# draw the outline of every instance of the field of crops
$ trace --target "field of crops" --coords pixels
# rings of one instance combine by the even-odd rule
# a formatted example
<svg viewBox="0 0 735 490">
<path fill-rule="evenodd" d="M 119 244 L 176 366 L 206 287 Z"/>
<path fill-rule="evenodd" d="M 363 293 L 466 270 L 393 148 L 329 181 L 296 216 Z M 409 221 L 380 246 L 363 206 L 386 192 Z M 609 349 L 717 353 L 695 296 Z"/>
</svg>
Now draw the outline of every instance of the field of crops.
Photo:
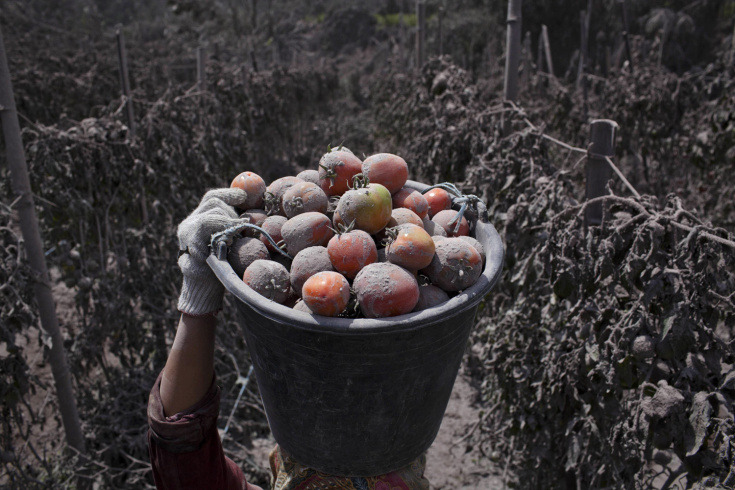
<svg viewBox="0 0 735 490">
<path fill-rule="evenodd" d="M 463 440 L 478 466 L 512 488 L 732 488 L 735 484 L 735 183 L 735 1 L 628 2 L 626 39 L 619 1 L 523 2 L 523 43 L 515 103 L 504 100 L 506 1 L 427 1 L 421 16 L 411 1 L 364 1 L 360 7 L 344 7 L 342 2 L 177 1 L 11 0 L 0 5 L 0 19 L 45 254 L 88 456 L 67 448 L 49 360 L 51 340 L 42 330 L 34 292 L 35 279 L 25 252 L 5 149 L 0 167 L 0 486 L 12 488 L 71 488 L 88 481 L 108 489 L 153 486 L 145 437 L 148 392 L 165 362 L 179 315 L 176 227 L 209 188 L 227 186 L 236 174 L 250 169 L 269 181 L 315 166 L 329 145 L 346 144 L 358 154 L 397 153 L 409 163 L 411 179 L 428 183 L 451 182 L 486 201 L 490 219 L 503 239 L 506 251 L 502 278 L 480 307 L 462 369 L 479 394 Z M 269 471 L 254 455 L 270 432 L 255 383 L 240 400 L 223 445 L 252 482 L 267 486 Z M 218 328 L 215 366 L 222 391 L 221 428 L 233 407 L 250 362 L 231 297 L 227 297 Z M 608 185 L 594 201 L 585 199 L 586 166 L 590 155 L 590 121 L 609 118 L 618 124 Z M 126 44 L 133 114 L 121 92 L 117 24 Z M 580 71 L 580 10 L 589 12 L 588 56 Z M 548 28 L 553 74 L 539 42 L 543 24 Z M 601 225 L 588 224 L 584 215 L 596 204 L 603 208 Z M 423 33 L 424 60 L 417 53 L 416 31 Z M 448 482 L 444 488 L 472 487 L 470 480 Z"/>
</svg>

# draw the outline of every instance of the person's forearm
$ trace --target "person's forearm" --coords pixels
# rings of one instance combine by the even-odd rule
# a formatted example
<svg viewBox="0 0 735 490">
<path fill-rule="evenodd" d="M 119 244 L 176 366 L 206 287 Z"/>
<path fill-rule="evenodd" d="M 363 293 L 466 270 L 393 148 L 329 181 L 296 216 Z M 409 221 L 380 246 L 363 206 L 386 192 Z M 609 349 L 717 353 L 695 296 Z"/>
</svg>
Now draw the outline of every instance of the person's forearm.
<svg viewBox="0 0 735 490">
<path fill-rule="evenodd" d="M 165 416 L 170 416 L 191 407 L 201 400 L 211 386 L 214 374 L 213 360 L 216 320 L 214 316 L 195 317 L 182 314 L 168 359 L 163 372 L 160 387 L 160 393 Z"/>
</svg>

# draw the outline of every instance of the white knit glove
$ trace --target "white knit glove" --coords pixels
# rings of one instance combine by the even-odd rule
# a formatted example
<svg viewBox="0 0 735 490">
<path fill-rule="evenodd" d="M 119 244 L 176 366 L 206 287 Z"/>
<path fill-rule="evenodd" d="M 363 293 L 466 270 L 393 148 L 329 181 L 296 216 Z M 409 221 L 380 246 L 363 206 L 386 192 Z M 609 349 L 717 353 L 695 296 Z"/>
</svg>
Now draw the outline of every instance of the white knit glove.
<svg viewBox="0 0 735 490">
<path fill-rule="evenodd" d="M 222 188 L 208 191 L 196 209 L 179 224 L 177 233 L 180 249 L 179 266 L 183 274 L 183 280 L 178 305 L 179 311 L 194 316 L 201 316 L 219 311 L 222 307 L 224 287 L 207 264 L 206 259 L 210 253 L 210 242 L 213 234 L 247 221 L 239 218 L 233 207 L 243 204 L 247 198 L 246 192 L 238 188 Z"/>
</svg>

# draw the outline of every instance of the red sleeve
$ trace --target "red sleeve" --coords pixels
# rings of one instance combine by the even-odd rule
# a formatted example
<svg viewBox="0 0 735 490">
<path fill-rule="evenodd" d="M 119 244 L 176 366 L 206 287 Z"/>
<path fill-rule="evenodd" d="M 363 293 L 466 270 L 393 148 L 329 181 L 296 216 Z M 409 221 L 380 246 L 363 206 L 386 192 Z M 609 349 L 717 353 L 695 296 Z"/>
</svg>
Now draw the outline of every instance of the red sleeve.
<svg viewBox="0 0 735 490">
<path fill-rule="evenodd" d="M 240 490 L 249 488 L 242 471 L 233 461 L 225 456 L 217 428 L 217 420 L 219 412 L 220 390 L 214 380 L 209 390 L 202 400 L 188 410 L 169 417 L 164 415 L 160 394 L 160 374 L 150 393 L 148 407 L 149 429 L 148 433 L 149 451 L 155 483 L 158 489 L 187 489 Z"/>
</svg>

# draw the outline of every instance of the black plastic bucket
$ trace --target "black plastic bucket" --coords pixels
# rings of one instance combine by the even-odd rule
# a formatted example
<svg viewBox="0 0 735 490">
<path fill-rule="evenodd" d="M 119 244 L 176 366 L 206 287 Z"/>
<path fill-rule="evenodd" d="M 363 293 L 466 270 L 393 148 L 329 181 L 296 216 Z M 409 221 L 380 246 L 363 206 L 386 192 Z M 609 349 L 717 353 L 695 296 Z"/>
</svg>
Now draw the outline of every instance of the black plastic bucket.
<svg viewBox="0 0 735 490">
<path fill-rule="evenodd" d="M 492 224 L 477 221 L 474 234 L 486 250 L 486 264 L 483 273 L 475 284 L 440 306 L 414 313 L 383 319 L 353 319 L 312 316 L 267 300 L 245 285 L 226 260 L 226 254 L 209 256 L 208 263 L 227 290 L 238 298 L 237 304 L 244 320 L 243 328 L 269 424 L 275 439 L 285 452 L 301 463 L 329 474 L 344 476 L 374 476 L 404 467 L 427 450 L 437 435 L 469 337 L 479 303 L 495 284 L 500 275 L 504 252 L 500 237 Z M 426 188 L 423 184 L 409 181 L 408 185 L 419 190 Z"/>
</svg>

